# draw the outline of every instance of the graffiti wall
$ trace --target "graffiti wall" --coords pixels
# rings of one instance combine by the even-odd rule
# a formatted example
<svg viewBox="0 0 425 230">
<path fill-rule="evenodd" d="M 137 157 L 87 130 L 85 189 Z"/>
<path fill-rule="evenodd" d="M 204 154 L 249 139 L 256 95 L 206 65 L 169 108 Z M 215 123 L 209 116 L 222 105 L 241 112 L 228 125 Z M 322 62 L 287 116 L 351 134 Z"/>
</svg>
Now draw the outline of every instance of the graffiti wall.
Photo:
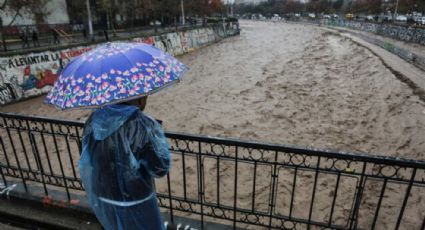
<svg viewBox="0 0 425 230">
<path fill-rule="evenodd" d="M 5 58 L 0 58 L 0 104 L 4 104 L 12 101 L 35 96 L 48 92 L 58 77 L 59 74 L 62 69 L 72 58 L 77 56 L 92 49 L 92 47 L 78 47 L 74 48 L 57 51 L 47 51 L 40 53 L 33 53 L 22 55 L 17 55 Z"/>
<path fill-rule="evenodd" d="M 57 78 L 57 73 L 61 70 L 59 61 L 60 57 L 59 53 L 55 52 L 45 52 L 41 53 L 15 56 L 7 58 L 0 59 L 2 72 L 0 74 L 1 79 L 0 82 L 1 88 L 0 103 L 6 103 L 12 100 L 16 100 L 22 98 L 34 96 L 47 92 Z"/>
<path fill-rule="evenodd" d="M 387 24 L 379 24 L 367 22 L 363 22 L 340 20 L 325 20 L 325 24 L 334 26 L 347 27 L 347 28 L 370 32 L 387 37 L 390 37 L 399 40 L 416 43 L 420 44 L 425 45 L 425 28 Z"/>
<path fill-rule="evenodd" d="M 340 20 L 325 20 L 324 23 L 328 25 L 335 26 L 346 27 L 357 30 L 369 32 L 396 39 L 411 42 L 413 42 L 425 45 L 425 29 L 421 28 L 402 26 L 397 25 L 379 24 L 365 22 L 361 22 Z M 380 40 L 381 39 L 365 34 L 357 33 L 353 33 L 353 35 L 359 37 L 368 42 L 377 45 L 398 56 L 406 61 L 411 63 L 420 69 L 425 70 L 425 56 L 421 55 L 388 42 Z"/>
<path fill-rule="evenodd" d="M 16 55 L 8 57 L 0 57 L 0 104 L 8 103 L 22 99 L 40 95 L 48 92 L 60 74 L 64 66 L 74 58 L 96 47 L 95 45 L 92 46 L 83 46 L 67 49 L 55 51 L 47 51 L 39 53 L 31 53 L 23 55 Z M 154 36 L 135 38 L 131 41 L 145 43 L 153 45 L 171 54 L 176 55 L 184 54 L 228 36 L 237 34 L 239 30 L 232 27 L 226 31 L 225 26 L 221 30 L 211 27 L 206 28 L 202 28 L 170 33 Z"/>
<path fill-rule="evenodd" d="M 404 49 L 393 44 L 388 42 L 383 41 L 374 37 L 369 36 L 362 34 L 355 34 L 355 36 L 359 37 L 368 42 L 376 45 L 379 46 L 396 55 L 408 62 L 423 70 L 425 70 L 425 57 L 417 54 L 406 49 Z"/>
</svg>

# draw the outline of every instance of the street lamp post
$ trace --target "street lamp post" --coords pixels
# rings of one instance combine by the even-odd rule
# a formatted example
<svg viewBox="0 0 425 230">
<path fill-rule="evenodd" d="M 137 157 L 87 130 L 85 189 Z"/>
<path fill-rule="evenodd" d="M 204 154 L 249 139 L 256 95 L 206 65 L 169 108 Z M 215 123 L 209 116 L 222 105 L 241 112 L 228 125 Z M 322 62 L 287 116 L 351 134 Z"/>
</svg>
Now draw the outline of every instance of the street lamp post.
<svg viewBox="0 0 425 230">
<path fill-rule="evenodd" d="M 183 1 L 185 0 L 181 0 L 181 10 L 182 14 L 181 12 L 182 16 L 182 24 L 184 27 L 185 23 L 185 18 L 184 9 L 184 5 Z"/>
<path fill-rule="evenodd" d="M 88 22 L 89 32 L 90 40 L 94 39 L 93 38 L 93 34 L 92 19 L 91 15 L 90 4 L 89 0 L 86 0 L 87 13 L 88 17 Z"/>
<path fill-rule="evenodd" d="M 398 10 L 399 0 L 397 0 L 394 14 L 394 19 L 393 19 L 395 22 L 398 12 L 397 13 Z"/>
<path fill-rule="evenodd" d="M 1 16 L 0 19 L 0 30 L 1 42 L 3 46 L 4 51 L 6 52 L 7 50 L 7 45 L 5 39 L 5 35 L 3 29 L 3 22 Z"/>
</svg>

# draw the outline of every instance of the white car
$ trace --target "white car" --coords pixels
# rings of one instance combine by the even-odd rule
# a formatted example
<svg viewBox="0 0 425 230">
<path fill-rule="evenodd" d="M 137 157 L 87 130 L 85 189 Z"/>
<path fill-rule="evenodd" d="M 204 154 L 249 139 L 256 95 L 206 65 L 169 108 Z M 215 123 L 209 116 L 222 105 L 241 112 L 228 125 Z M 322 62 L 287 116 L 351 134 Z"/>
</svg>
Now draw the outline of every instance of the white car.
<svg viewBox="0 0 425 230">
<path fill-rule="evenodd" d="M 314 13 L 310 13 L 308 14 L 309 18 L 315 18 L 316 17 Z"/>
<path fill-rule="evenodd" d="M 273 21 L 280 21 L 281 19 L 281 18 L 278 14 L 274 14 L 272 18 L 270 19 Z"/>
<path fill-rule="evenodd" d="M 367 21 L 374 21 L 374 17 L 372 15 L 368 15 L 366 18 Z"/>
<path fill-rule="evenodd" d="M 419 19 L 419 24 L 424 25 L 425 25 L 425 17 L 423 17 Z"/>
<path fill-rule="evenodd" d="M 161 24 L 161 22 L 157 20 L 153 21 L 151 21 L 150 24 L 152 27 L 153 25 L 160 26 Z"/>
<path fill-rule="evenodd" d="M 407 22 L 407 17 L 403 15 L 399 15 L 396 17 L 396 21 L 403 22 Z"/>
</svg>

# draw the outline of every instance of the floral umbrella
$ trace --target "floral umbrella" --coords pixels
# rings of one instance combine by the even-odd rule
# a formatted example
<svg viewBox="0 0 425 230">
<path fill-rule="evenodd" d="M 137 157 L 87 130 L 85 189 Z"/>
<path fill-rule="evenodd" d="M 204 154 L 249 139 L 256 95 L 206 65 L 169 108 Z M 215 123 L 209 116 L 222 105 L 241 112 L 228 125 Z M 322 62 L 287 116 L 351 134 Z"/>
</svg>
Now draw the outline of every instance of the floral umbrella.
<svg viewBox="0 0 425 230">
<path fill-rule="evenodd" d="M 114 43 L 107 43 L 74 59 L 64 68 L 55 84 L 45 99 L 45 103 L 54 105 L 62 109 L 77 108 L 83 107 L 90 108 L 96 108 L 125 101 L 131 100 L 151 94 L 158 91 L 179 81 L 187 67 L 176 59 L 170 55 L 153 46 L 141 43 L 129 43 L 118 42 Z"/>
</svg>

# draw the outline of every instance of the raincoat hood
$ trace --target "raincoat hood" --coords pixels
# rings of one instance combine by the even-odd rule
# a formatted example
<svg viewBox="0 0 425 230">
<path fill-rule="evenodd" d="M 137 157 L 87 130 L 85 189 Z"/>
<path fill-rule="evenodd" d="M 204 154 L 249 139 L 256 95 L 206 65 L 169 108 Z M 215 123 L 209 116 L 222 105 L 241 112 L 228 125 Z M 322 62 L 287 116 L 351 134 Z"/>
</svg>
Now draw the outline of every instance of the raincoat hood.
<svg viewBox="0 0 425 230">
<path fill-rule="evenodd" d="M 133 114 L 139 110 L 136 106 L 115 105 L 111 105 L 95 111 L 92 116 L 92 120 L 91 125 L 93 132 L 94 138 L 97 140 L 103 140 L 119 129 Z"/>
</svg>

